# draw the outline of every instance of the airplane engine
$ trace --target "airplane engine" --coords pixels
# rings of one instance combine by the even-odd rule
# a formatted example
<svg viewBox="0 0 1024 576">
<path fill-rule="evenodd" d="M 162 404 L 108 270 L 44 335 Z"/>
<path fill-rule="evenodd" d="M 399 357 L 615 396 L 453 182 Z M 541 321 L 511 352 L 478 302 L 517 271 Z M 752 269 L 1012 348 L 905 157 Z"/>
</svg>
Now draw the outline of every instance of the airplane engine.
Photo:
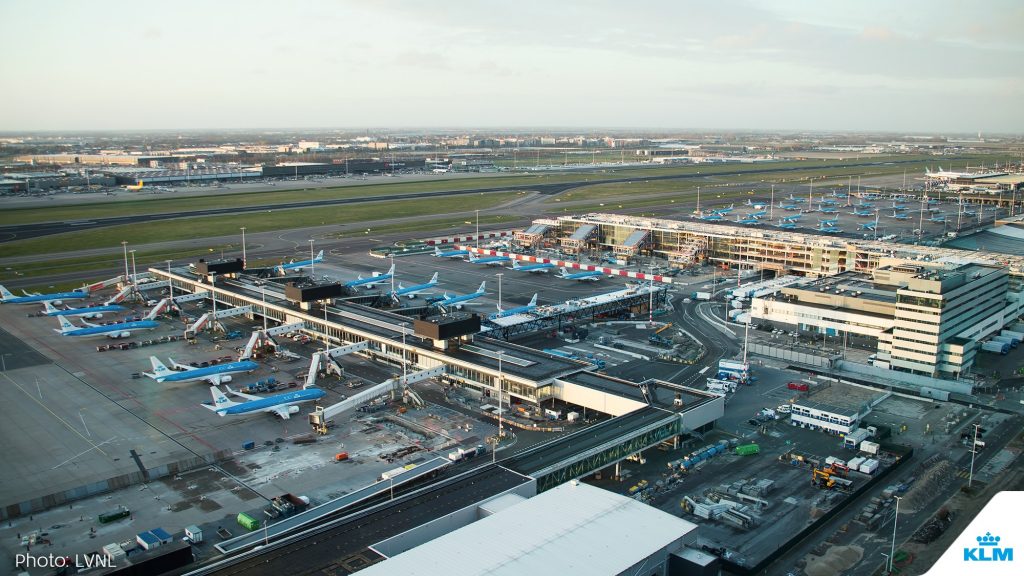
<svg viewBox="0 0 1024 576">
<path fill-rule="evenodd" d="M 54 306 L 61 306 L 63 303 L 63 301 L 61 300 L 55 300 L 50 303 Z"/>
<path fill-rule="evenodd" d="M 123 331 L 119 333 L 118 333 L 116 337 L 119 338 L 126 338 L 131 336 L 131 333 L 128 331 Z"/>
<path fill-rule="evenodd" d="M 300 409 L 300 407 L 296 405 L 293 405 L 288 407 L 288 413 L 291 414 L 295 414 L 299 413 Z"/>
<path fill-rule="evenodd" d="M 416 294 L 411 294 L 407 296 L 410 299 L 414 299 L 416 298 Z"/>
<path fill-rule="evenodd" d="M 463 304 L 459 303 L 458 302 L 455 306 L 456 309 L 458 310 L 462 310 L 463 306 Z"/>
<path fill-rule="evenodd" d="M 102 313 L 93 313 L 88 315 L 88 318 L 93 319 L 100 319 L 104 316 L 103 315 Z"/>
<path fill-rule="evenodd" d="M 232 380 L 232 376 L 230 375 L 224 375 L 220 376 L 220 382 L 224 383 L 231 382 Z"/>
</svg>

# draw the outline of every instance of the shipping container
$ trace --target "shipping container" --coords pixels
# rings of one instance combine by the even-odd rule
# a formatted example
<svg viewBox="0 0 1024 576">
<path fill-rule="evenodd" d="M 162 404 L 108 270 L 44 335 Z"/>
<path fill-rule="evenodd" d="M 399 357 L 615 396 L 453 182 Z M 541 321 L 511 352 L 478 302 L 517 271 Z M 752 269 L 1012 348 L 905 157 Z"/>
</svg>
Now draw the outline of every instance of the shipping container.
<svg viewBox="0 0 1024 576">
<path fill-rule="evenodd" d="M 804 382 L 790 382 L 786 385 L 788 389 L 800 391 L 805 392 L 809 390 L 809 384 Z"/>
<path fill-rule="evenodd" d="M 194 525 L 186 526 L 184 530 L 187 539 L 193 544 L 197 544 L 202 542 L 203 538 L 202 530 L 198 526 Z"/>
<path fill-rule="evenodd" d="M 339 462 L 344 461 L 349 459 L 349 456 L 347 452 L 340 452 L 335 455 L 335 461 Z"/>
<path fill-rule="evenodd" d="M 1006 329 L 1002 330 L 999 335 L 1008 336 L 1015 339 L 1019 342 L 1024 342 L 1024 332 L 1015 331 Z"/>
<path fill-rule="evenodd" d="M 693 293 L 692 297 L 694 300 L 698 300 L 705 301 L 710 300 L 712 296 L 710 292 L 705 292 L 699 291 Z"/>
<path fill-rule="evenodd" d="M 866 474 L 872 474 L 878 469 L 879 465 L 879 461 L 874 459 L 869 459 L 859 466 L 859 471 Z"/>
<path fill-rule="evenodd" d="M 981 350 L 1000 354 L 1005 355 L 1009 352 L 1010 347 L 1008 343 L 992 341 L 982 342 Z"/>
<path fill-rule="evenodd" d="M 855 470 L 859 470 L 859 467 L 868 459 L 864 457 L 856 457 L 848 461 L 847 465 L 850 469 Z"/>
<path fill-rule="evenodd" d="M 860 450 L 867 453 L 872 454 L 877 454 L 879 449 L 879 444 L 871 441 L 866 440 L 861 442 L 860 446 Z"/>
<path fill-rule="evenodd" d="M 245 513 L 239 513 L 236 519 L 238 524 L 250 531 L 257 530 L 260 526 L 260 522 L 256 519 L 252 517 Z"/>
<path fill-rule="evenodd" d="M 995 342 L 1006 343 L 1012 348 L 1016 348 L 1015 347 L 1020 344 L 1013 339 L 1007 336 L 994 336 L 990 339 Z"/>
</svg>

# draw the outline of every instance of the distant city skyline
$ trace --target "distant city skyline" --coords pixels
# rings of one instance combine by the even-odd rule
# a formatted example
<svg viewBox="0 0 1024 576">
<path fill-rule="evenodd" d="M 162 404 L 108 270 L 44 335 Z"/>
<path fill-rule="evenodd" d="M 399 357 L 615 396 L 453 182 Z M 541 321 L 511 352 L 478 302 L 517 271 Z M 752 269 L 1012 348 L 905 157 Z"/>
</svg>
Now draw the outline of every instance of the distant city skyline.
<svg viewBox="0 0 1024 576">
<path fill-rule="evenodd" d="M 824 3 L 810 1 L 677 3 L 537 2 L 352 3 L 313 1 L 290 5 L 267 1 L 179 2 L 165 6 L 101 0 L 96 2 L 9 2 L 0 4 L 0 17 L 10 24 L 0 71 L 7 82 L 0 99 L 0 131 L 151 130 L 452 127 L 586 129 L 848 131 L 906 133 L 1024 133 L 1024 76 L 1020 72 L 1024 4 L 1007 0 L 979 3 L 940 1 Z"/>
</svg>

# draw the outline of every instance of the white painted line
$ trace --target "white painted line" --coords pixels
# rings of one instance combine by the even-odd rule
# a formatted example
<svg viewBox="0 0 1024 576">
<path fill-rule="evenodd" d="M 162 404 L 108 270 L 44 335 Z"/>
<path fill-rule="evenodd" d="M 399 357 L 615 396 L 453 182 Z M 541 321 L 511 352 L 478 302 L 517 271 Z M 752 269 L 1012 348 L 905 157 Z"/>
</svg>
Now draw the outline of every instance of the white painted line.
<svg viewBox="0 0 1024 576">
<path fill-rule="evenodd" d="M 707 372 L 710 368 L 710 366 L 706 366 L 697 373 L 699 374 L 703 374 Z"/>
</svg>

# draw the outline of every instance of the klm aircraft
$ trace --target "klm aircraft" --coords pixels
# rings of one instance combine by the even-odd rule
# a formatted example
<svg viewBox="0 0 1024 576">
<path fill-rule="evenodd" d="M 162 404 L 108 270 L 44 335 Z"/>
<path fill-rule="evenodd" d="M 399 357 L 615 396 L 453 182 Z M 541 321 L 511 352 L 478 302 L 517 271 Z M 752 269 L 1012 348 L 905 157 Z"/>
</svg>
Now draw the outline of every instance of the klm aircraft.
<svg viewBox="0 0 1024 576">
<path fill-rule="evenodd" d="M 480 258 L 471 253 L 469 256 L 469 262 L 476 264 L 483 264 L 489 266 L 497 266 L 505 262 L 508 262 L 512 260 L 509 256 L 495 256 Z"/>
<path fill-rule="evenodd" d="M 442 298 L 432 303 L 432 304 L 446 309 L 452 307 L 459 309 L 467 302 L 477 299 L 485 295 L 485 287 L 486 281 L 483 281 L 475 292 L 462 295 L 448 296 L 446 292 Z"/>
<path fill-rule="evenodd" d="M 604 275 L 601 271 L 587 271 L 575 273 L 570 273 L 565 267 L 561 267 L 559 278 L 570 280 L 583 281 L 600 281 Z"/>
<path fill-rule="evenodd" d="M 282 419 L 289 419 L 291 415 L 300 412 L 297 404 L 317 400 L 327 395 L 323 390 L 312 388 L 265 397 L 242 393 L 228 388 L 230 394 L 249 400 L 245 402 L 236 402 L 229 400 L 217 386 L 210 386 L 214 404 L 202 404 L 203 407 L 215 412 L 221 416 L 245 414 L 256 412 L 264 412 L 271 413 Z"/>
<path fill-rule="evenodd" d="M 143 372 L 144 375 L 159 382 L 186 382 L 203 380 L 213 385 L 217 385 L 231 381 L 231 374 L 256 370 L 260 366 L 255 362 L 247 360 L 197 368 L 177 363 L 172 359 L 169 359 L 173 369 L 169 369 L 155 356 L 151 356 L 150 361 L 153 368 L 153 372 Z"/>
<path fill-rule="evenodd" d="M 131 336 L 131 330 L 146 330 L 158 327 L 159 323 L 154 320 L 159 307 L 155 307 L 143 320 L 122 322 L 105 325 L 92 324 L 83 320 L 84 327 L 80 327 L 73 324 L 64 316 L 57 316 L 62 328 L 54 330 L 63 336 L 85 337 L 96 336 L 106 336 L 110 338 L 122 338 Z"/>
<path fill-rule="evenodd" d="M 23 290 L 24 296 L 16 296 L 0 284 L 0 303 L 13 303 L 18 304 L 44 302 L 51 302 L 59 304 L 64 300 L 79 299 L 87 299 L 88 293 L 80 291 L 64 292 L 46 294 L 36 293 L 29 293 Z"/>
<path fill-rule="evenodd" d="M 276 268 L 282 276 L 288 270 L 297 269 L 319 263 L 323 261 L 324 253 L 322 249 L 313 259 L 296 262 L 294 260 L 289 263 L 282 263 Z"/>
<path fill-rule="evenodd" d="M 503 310 L 500 305 L 497 307 L 498 312 L 490 315 L 489 318 L 493 319 L 530 312 L 537 307 L 537 302 L 538 294 L 535 293 L 528 304 L 526 305 Z"/>
<path fill-rule="evenodd" d="M 356 280 L 350 281 L 344 284 L 345 287 L 352 288 L 362 286 L 368 289 L 372 289 L 377 284 L 391 279 L 394 274 L 394 265 L 393 263 L 388 272 L 382 274 L 378 272 L 374 272 L 371 277 L 364 279 L 360 274 Z"/>
<path fill-rule="evenodd" d="M 524 265 L 520 265 L 517 260 L 513 260 L 511 269 L 516 271 L 532 273 L 547 273 L 552 269 L 556 267 L 553 263 L 540 263 Z"/>
<path fill-rule="evenodd" d="M 435 246 L 433 256 L 443 258 L 458 258 L 469 254 L 468 250 L 441 251 L 439 247 Z"/>
<path fill-rule="evenodd" d="M 431 278 L 427 283 L 406 287 L 405 287 L 400 283 L 397 289 L 392 293 L 392 297 L 397 299 L 401 296 L 406 296 L 411 299 L 420 294 L 427 293 L 430 289 L 437 285 L 438 281 L 439 273 L 435 272 Z"/>
<path fill-rule="evenodd" d="M 115 305 L 108 305 L 88 307 L 76 308 L 67 307 L 62 309 L 55 307 L 50 301 L 43 301 L 46 316 L 75 316 L 93 319 L 102 318 L 104 312 L 117 312 L 126 310 L 125 306 Z"/>
</svg>

